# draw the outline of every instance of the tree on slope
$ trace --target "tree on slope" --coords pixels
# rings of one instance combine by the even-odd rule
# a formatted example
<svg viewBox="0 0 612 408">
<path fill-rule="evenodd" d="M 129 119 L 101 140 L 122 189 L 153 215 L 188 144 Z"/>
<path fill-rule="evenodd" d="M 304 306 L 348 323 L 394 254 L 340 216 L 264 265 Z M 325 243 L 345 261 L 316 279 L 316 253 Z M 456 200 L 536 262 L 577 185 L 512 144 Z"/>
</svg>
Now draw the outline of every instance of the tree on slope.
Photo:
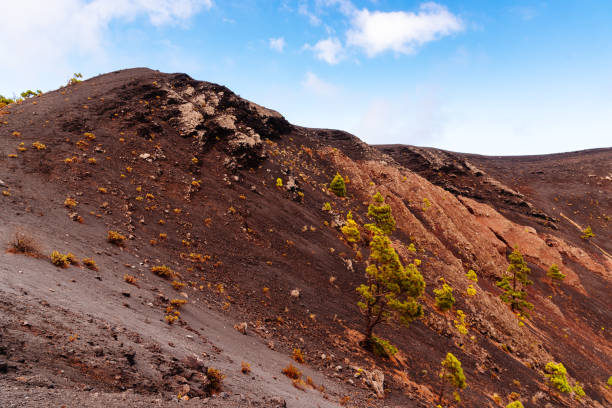
<svg viewBox="0 0 612 408">
<path fill-rule="evenodd" d="M 416 265 L 411 263 L 407 267 L 403 266 L 386 232 L 375 224 L 369 224 L 365 226 L 373 235 L 370 245 L 370 253 L 366 270 L 367 281 L 356 289 L 362 299 L 358 303 L 365 320 L 365 337 L 364 346 L 368 349 L 372 349 L 373 339 L 373 330 L 379 323 L 389 320 L 395 320 L 407 326 L 411 322 L 423 315 L 423 307 L 417 300 L 424 294 L 425 282 Z M 390 210 L 385 219 L 395 225 L 395 221 L 391 215 Z M 380 204 L 375 195 L 374 199 Z"/>
<path fill-rule="evenodd" d="M 442 369 L 439 375 L 441 380 L 438 404 L 442 404 L 446 384 L 449 383 L 454 387 L 459 390 L 466 388 L 466 379 L 462 369 L 461 363 L 453 354 L 449 352 L 441 363 Z M 455 400 L 459 403 L 460 399 L 458 392 L 454 391 Z"/>
<path fill-rule="evenodd" d="M 511 305 L 512 310 L 522 315 L 528 316 L 526 309 L 533 309 L 533 304 L 525 300 L 527 295 L 526 287 L 534 283 L 527 278 L 531 271 L 524 260 L 522 255 L 516 246 L 513 251 L 508 257 L 510 264 L 507 269 L 501 280 L 495 284 L 505 291 L 499 297 L 505 302 Z"/>
</svg>

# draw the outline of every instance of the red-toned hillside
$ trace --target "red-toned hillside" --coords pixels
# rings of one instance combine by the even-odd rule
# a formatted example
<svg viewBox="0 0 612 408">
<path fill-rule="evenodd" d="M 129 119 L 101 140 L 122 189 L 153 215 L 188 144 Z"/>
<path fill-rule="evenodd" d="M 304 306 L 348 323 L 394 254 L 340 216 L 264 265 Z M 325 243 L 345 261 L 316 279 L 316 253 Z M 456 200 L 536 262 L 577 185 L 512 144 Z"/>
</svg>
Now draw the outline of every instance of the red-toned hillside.
<svg viewBox="0 0 612 408">
<path fill-rule="evenodd" d="M 142 68 L 110 73 L 0 109 L 0 237 L 6 250 L 0 256 L 0 399 L 2 406 L 202 406 L 327 406 L 436 406 L 441 359 L 450 351 L 462 362 L 467 382 L 461 407 L 505 406 L 516 398 L 526 407 L 557 406 L 609 406 L 612 392 L 605 384 L 612 371 L 610 338 L 612 265 L 609 228 L 610 151 L 514 159 L 480 157 L 407 147 L 371 147 L 345 132 L 294 127 L 278 113 L 242 99 L 223 86 L 196 81 L 183 74 L 166 74 Z M 391 240 L 404 265 L 419 260 L 425 282 L 424 317 L 408 326 L 380 325 L 374 332 L 400 349 L 392 360 L 376 356 L 359 346 L 364 328 L 355 288 L 363 282 L 368 250 L 364 242 L 360 257 L 338 229 L 350 209 L 359 225 L 368 222 L 367 207 L 376 191 L 383 194 L 398 224 Z M 528 300 L 536 305 L 530 320 L 520 321 L 500 299 L 496 282 L 508 265 L 506 256 L 516 244 L 532 269 Z M 582 399 L 550 389 L 543 368 L 551 361 L 564 363 L 571 386 L 581 383 L 586 394 Z M 441 286 L 441 278 L 453 287 L 456 305 L 445 314 L 436 309 L 432 290 Z M 31 257 L 11 250 L 16 231 L 34 242 L 39 254 Z M 52 251 L 74 254 L 80 264 L 59 269 L 49 259 Z M 348 178 L 346 199 L 329 192 L 329 182 L 337 172 Z M 555 262 L 567 277 L 561 285 L 552 286 L 545 272 Z M 303 382 L 291 380 L 280 372 L 291 362 L 302 372 Z M 211 386 L 210 367 L 226 375 L 219 390 Z M 584 241 L 575 225 L 592 227 L 596 237 Z M 155 266 L 168 266 L 175 275 L 169 279 L 154 274 Z M 464 311 L 467 334 L 456 329 L 457 310 Z M 109 230 L 125 236 L 122 246 L 107 242 Z M 303 351 L 305 363 L 293 361 L 294 348 Z M 464 276 L 470 268 L 478 272 L 478 284 Z M 93 257 L 98 270 L 88 269 L 82 259 Z M 465 293 L 470 283 L 477 290 L 474 297 Z M 249 374 L 241 372 L 241 362 L 250 364 Z M 444 405 L 457 406 L 447 392 Z M 382 372 L 384 389 L 376 387 Z"/>
</svg>

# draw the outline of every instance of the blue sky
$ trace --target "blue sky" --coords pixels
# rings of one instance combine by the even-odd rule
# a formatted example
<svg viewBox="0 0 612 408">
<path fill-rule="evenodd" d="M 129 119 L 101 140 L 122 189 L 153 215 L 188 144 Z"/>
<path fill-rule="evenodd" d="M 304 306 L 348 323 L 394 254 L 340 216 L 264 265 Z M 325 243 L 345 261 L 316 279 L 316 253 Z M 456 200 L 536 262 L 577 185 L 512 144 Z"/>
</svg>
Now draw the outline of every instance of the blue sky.
<svg viewBox="0 0 612 408">
<path fill-rule="evenodd" d="M 606 0 L 506 1 L 443 1 L 433 2 L 377 0 L 227 0 L 24 0 L 5 2 L 0 18 L 5 29 L 0 54 L 6 57 L 0 67 L 0 94 L 11 95 L 28 88 L 50 90 L 66 82 L 73 72 L 81 72 L 87 77 L 122 68 L 145 66 L 167 72 L 185 72 L 197 79 L 223 84 L 247 99 L 277 110 L 297 125 L 345 129 L 369 143 L 399 143 L 432 146 L 450 150 L 497 155 L 546 153 L 612 146 L 612 2 Z"/>
</svg>

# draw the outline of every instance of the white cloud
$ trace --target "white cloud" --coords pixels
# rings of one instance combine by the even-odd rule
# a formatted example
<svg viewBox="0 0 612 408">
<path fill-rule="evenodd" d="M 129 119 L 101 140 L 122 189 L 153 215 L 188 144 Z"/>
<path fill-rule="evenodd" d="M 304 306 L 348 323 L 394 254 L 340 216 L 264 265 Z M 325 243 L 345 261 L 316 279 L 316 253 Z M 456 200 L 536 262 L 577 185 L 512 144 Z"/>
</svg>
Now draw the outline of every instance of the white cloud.
<svg viewBox="0 0 612 408">
<path fill-rule="evenodd" d="M 37 86 L 42 82 L 63 72 L 62 77 L 69 74 L 71 67 L 69 60 L 78 58 L 85 61 L 91 58 L 101 59 L 106 56 L 105 50 L 109 40 L 108 31 L 110 23 L 116 20 L 131 21 L 139 17 L 145 17 L 154 26 L 182 24 L 198 12 L 212 7 L 212 0 L 53 0 L 3 1 L 0 18 L 3 28 L 2 42 L 0 40 L 0 55 L 6 56 L 8 62 L 0 66 L 0 82 L 0 90 L 6 90 L 7 86 L 23 87 L 24 80 L 30 81 L 30 86 Z"/>
<path fill-rule="evenodd" d="M 311 50 L 315 53 L 316 58 L 324 61 L 332 65 L 338 64 L 342 59 L 344 55 L 344 49 L 341 43 L 336 37 L 330 37 L 324 40 L 321 40 L 313 46 L 306 44 L 304 48 Z"/>
<path fill-rule="evenodd" d="M 363 9 L 355 13 L 352 20 L 352 27 L 347 33 L 347 44 L 362 48 L 370 58 L 386 51 L 392 51 L 403 54 L 413 54 L 418 47 L 424 44 L 463 30 L 464 26 L 460 18 L 449 12 L 447 8 L 432 2 L 428 2 L 421 5 L 418 13 L 400 11 L 390 12 L 371 11 Z"/>
<path fill-rule="evenodd" d="M 269 45 L 271 49 L 279 52 L 283 52 L 284 48 L 286 45 L 286 43 L 283 37 L 278 37 L 280 38 L 270 38 L 269 41 Z"/>
<path fill-rule="evenodd" d="M 307 72 L 303 81 L 302 86 L 308 91 L 321 96 L 332 96 L 337 94 L 338 90 L 336 86 L 321 79 L 318 76 L 311 72 Z"/>
<path fill-rule="evenodd" d="M 301 2 L 298 7 L 298 13 L 308 18 L 310 24 L 314 26 L 319 26 L 321 23 L 321 19 L 315 14 L 310 11 L 306 2 Z"/>
</svg>

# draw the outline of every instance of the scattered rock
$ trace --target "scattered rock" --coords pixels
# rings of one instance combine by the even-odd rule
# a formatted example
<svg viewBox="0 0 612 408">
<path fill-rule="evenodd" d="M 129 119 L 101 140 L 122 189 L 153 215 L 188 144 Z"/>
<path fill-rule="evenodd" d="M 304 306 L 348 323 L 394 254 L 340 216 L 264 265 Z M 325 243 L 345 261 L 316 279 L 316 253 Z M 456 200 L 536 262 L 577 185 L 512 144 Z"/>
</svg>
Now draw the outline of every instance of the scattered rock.
<svg viewBox="0 0 612 408">
<path fill-rule="evenodd" d="M 380 370 L 374 370 L 370 371 L 364 371 L 364 373 L 366 384 L 372 388 L 376 394 L 378 398 L 384 398 L 384 373 Z"/>
</svg>

